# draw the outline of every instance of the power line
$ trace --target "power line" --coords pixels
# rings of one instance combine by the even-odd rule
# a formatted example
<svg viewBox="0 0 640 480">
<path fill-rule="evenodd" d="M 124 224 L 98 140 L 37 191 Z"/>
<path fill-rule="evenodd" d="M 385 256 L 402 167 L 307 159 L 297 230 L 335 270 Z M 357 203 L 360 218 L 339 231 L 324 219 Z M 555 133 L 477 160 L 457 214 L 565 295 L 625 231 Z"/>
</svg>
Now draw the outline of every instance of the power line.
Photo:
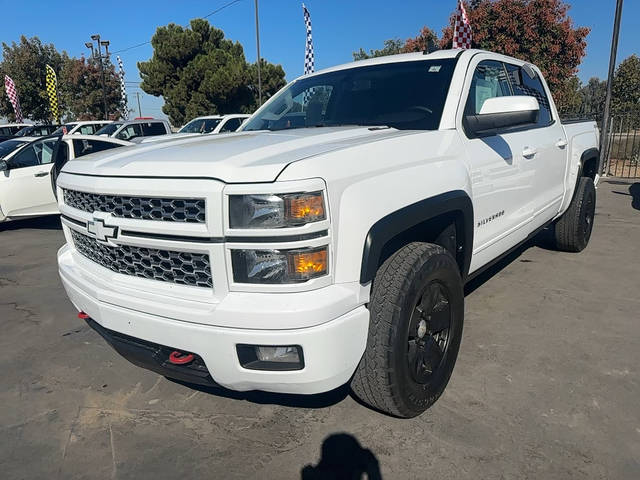
<svg viewBox="0 0 640 480">
<path fill-rule="evenodd" d="M 217 9 L 200 18 L 208 18 L 213 15 L 233 5 L 244 0 L 233 0 L 223 5 Z M 112 54 L 116 54 L 128 51 L 151 43 L 151 41 L 147 41 L 116 51 L 112 52 Z M 186 25 L 185 28 L 189 28 Z"/>
</svg>

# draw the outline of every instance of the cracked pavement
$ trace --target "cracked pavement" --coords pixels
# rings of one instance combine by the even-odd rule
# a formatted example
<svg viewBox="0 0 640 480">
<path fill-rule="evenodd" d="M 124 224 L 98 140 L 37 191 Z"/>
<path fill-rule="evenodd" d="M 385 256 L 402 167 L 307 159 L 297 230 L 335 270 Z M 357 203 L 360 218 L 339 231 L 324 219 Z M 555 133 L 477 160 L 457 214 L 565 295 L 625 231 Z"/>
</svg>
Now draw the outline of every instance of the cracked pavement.
<svg viewBox="0 0 640 480">
<path fill-rule="evenodd" d="M 56 216 L 0 225 L 0 469 L 4 479 L 244 478 L 287 479 L 303 478 L 325 478 L 320 474 L 307 476 L 323 458 L 365 458 L 372 478 L 504 479 L 638 478 L 640 463 L 640 215 L 631 182 L 607 180 L 600 184 L 595 229 L 590 247 L 579 255 L 545 250 L 544 238 L 517 252 L 467 288 L 465 332 L 457 365 L 445 394 L 427 413 L 410 421 L 391 418 L 363 407 L 344 389 L 313 397 L 305 397 L 195 389 L 135 367 L 120 357 L 94 332 L 78 319 L 57 277 L 55 252 L 64 241 Z"/>
</svg>

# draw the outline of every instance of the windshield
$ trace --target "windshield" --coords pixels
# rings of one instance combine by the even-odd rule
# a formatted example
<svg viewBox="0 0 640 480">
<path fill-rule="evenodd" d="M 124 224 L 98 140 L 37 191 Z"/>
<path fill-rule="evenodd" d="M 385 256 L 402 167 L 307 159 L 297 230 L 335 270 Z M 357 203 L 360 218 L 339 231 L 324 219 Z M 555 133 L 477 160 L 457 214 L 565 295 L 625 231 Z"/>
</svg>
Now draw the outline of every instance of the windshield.
<svg viewBox="0 0 640 480">
<path fill-rule="evenodd" d="M 28 127 L 24 127 L 16 132 L 14 135 L 17 136 L 28 136 L 33 129 L 33 126 L 26 126 Z"/>
<path fill-rule="evenodd" d="M 214 119 L 195 119 L 191 121 L 181 128 L 177 133 L 209 133 L 213 131 L 219 123 L 220 123 L 221 119 L 218 118 Z"/>
<path fill-rule="evenodd" d="M 247 123 L 243 130 L 271 130 L 348 125 L 375 126 L 388 126 L 401 129 L 435 130 L 439 125 L 456 59 L 440 59 L 386 64 L 352 68 L 303 78 L 288 85 L 260 112 Z"/>
<path fill-rule="evenodd" d="M 0 143 L 0 159 L 4 158 L 11 153 L 29 141 L 25 140 L 15 139 L 13 140 L 8 140 Z"/>
<path fill-rule="evenodd" d="M 54 135 L 69 133 L 72 129 L 78 125 L 77 123 L 68 123 L 61 126 L 52 133 Z M 66 129 L 66 132 L 63 130 Z"/>
<path fill-rule="evenodd" d="M 114 122 L 105 126 L 98 130 L 95 134 L 98 135 L 106 134 L 106 135 L 110 136 L 119 128 L 124 124 L 122 123 Z"/>
</svg>

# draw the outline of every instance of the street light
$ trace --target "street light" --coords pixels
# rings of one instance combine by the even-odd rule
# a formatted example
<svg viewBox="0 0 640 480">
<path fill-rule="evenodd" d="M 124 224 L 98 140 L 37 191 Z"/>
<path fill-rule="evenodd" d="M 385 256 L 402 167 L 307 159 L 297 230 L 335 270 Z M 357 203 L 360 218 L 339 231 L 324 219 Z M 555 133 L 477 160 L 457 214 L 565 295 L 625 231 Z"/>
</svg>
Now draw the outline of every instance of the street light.
<svg viewBox="0 0 640 480">
<path fill-rule="evenodd" d="M 107 40 L 101 40 L 100 34 L 91 35 L 91 39 L 96 42 L 97 48 L 97 54 L 94 48 L 93 42 L 86 42 L 85 46 L 91 50 L 91 56 L 99 62 L 101 77 L 101 81 L 103 97 L 104 119 L 108 119 L 108 110 L 106 94 L 106 86 L 103 60 L 109 58 L 109 53 L 108 49 L 110 42 Z M 105 47 L 105 54 L 103 57 L 101 47 Z"/>
</svg>

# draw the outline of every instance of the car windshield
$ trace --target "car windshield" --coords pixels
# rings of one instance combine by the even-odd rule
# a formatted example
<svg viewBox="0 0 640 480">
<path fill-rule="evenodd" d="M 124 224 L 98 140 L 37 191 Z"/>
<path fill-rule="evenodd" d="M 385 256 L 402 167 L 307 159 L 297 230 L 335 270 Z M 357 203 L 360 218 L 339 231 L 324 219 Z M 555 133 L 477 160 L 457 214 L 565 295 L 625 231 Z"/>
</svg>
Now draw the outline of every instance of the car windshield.
<svg viewBox="0 0 640 480">
<path fill-rule="evenodd" d="M 11 153 L 20 147 L 29 142 L 26 140 L 14 139 L 12 140 L 8 140 L 0 143 L 0 159 L 4 158 Z"/>
<path fill-rule="evenodd" d="M 273 130 L 350 125 L 369 126 L 386 126 L 402 129 L 434 130 L 438 128 L 456 61 L 455 58 L 392 63 L 370 66 L 356 67 L 312 76 L 295 81 L 286 87 L 246 124 L 243 130 Z"/>
<path fill-rule="evenodd" d="M 77 123 L 68 123 L 61 126 L 52 133 L 54 135 L 63 134 L 65 129 L 66 129 L 66 133 L 69 133 L 72 129 L 78 125 Z"/>
<path fill-rule="evenodd" d="M 104 134 L 110 136 L 119 128 L 124 124 L 122 123 L 114 122 L 105 126 L 98 130 L 95 134 L 98 135 L 102 135 Z"/>
<path fill-rule="evenodd" d="M 191 121 L 181 128 L 177 133 L 209 133 L 213 131 L 219 123 L 220 123 L 221 119 L 218 118 L 214 119 L 195 119 Z"/>
<path fill-rule="evenodd" d="M 14 135 L 17 136 L 28 136 L 33 129 L 33 126 L 26 126 L 28 127 L 24 127 L 16 132 Z"/>
</svg>

